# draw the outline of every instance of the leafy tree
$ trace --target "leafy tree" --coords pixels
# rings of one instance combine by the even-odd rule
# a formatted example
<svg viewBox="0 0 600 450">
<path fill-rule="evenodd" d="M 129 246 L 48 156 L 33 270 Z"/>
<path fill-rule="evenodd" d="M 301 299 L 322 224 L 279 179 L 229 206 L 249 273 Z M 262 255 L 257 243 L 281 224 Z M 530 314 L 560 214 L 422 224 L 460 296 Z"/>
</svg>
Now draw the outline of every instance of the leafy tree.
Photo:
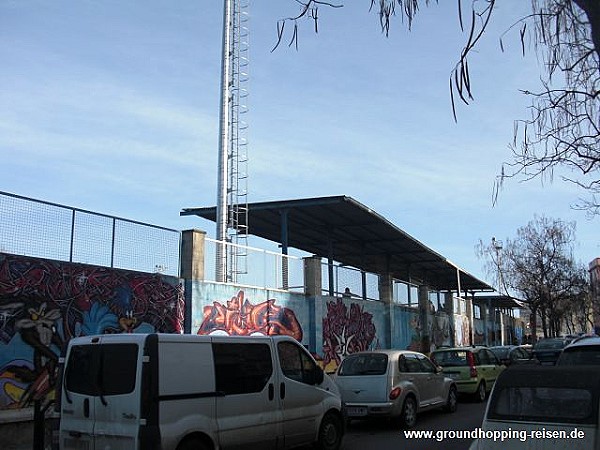
<svg viewBox="0 0 600 450">
<path fill-rule="evenodd" d="M 581 268 L 573 260 L 573 246 L 575 239 L 575 224 L 541 216 L 537 216 L 525 226 L 518 229 L 516 237 L 505 241 L 501 250 L 495 241 L 488 245 L 480 241 L 478 248 L 478 255 L 486 259 L 486 271 L 497 276 L 501 293 L 508 295 L 513 294 L 527 305 L 534 318 L 539 315 L 542 320 L 544 336 L 560 334 L 564 321 L 573 319 L 568 317 L 571 313 L 584 311 L 589 312 L 589 285 Z M 536 320 L 532 320 L 532 336 L 537 336 Z"/>
<path fill-rule="evenodd" d="M 556 172 L 564 180 L 579 185 L 585 194 L 577 206 L 594 214 L 600 213 L 600 97 L 600 2 L 596 0 L 531 0 L 531 14 L 524 17 L 516 17 L 514 25 L 507 32 L 517 30 L 523 54 L 531 41 L 543 64 L 545 73 L 541 74 L 541 88 L 537 90 L 522 90 L 531 99 L 530 118 L 516 121 L 514 138 L 510 146 L 513 159 L 504 164 L 495 184 L 495 198 L 506 180 L 515 177 L 527 180 L 538 178 L 553 178 Z M 473 99 L 469 69 L 469 57 L 480 41 L 493 16 L 496 0 L 471 0 L 467 9 L 463 0 L 457 0 L 457 10 L 460 26 L 466 36 L 465 44 L 450 75 L 450 89 L 453 113 L 456 120 L 456 101 L 468 104 Z M 398 19 L 410 29 L 422 6 L 437 4 L 439 0 L 369 0 L 370 10 L 379 15 L 382 33 L 388 35 L 393 20 Z M 314 21 L 314 31 L 318 32 L 320 7 L 341 8 L 343 0 L 294 0 L 301 6 L 296 15 L 278 21 L 276 49 L 286 38 L 290 46 L 298 46 L 299 19 L 308 17 Z M 503 35 L 500 39 L 500 48 L 504 50 Z"/>
</svg>

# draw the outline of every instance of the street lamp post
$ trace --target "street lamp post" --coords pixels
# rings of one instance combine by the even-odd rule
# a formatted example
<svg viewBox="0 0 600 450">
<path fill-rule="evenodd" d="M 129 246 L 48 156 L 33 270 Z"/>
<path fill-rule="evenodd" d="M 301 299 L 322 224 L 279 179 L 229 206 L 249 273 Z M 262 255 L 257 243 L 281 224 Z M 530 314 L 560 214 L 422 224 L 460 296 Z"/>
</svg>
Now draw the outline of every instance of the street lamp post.
<svg viewBox="0 0 600 450">
<path fill-rule="evenodd" d="M 492 245 L 495 251 L 496 255 L 497 278 L 498 284 L 498 291 L 501 296 L 503 283 L 502 277 L 501 262 L 501 251 L 503 248 L 502 241 L 498 240 L 494 237 L 492 237 Z M 494 308 L 494 329 L 496 325 L 496 315 L 499 314 L 500 338 L 500 345 L 504 345 L 504 328 L 502 312 L 501 309 L 498 314 L 498 308 Z M 494 339 L 496 342 L 496 335 Z"/>
</svg>

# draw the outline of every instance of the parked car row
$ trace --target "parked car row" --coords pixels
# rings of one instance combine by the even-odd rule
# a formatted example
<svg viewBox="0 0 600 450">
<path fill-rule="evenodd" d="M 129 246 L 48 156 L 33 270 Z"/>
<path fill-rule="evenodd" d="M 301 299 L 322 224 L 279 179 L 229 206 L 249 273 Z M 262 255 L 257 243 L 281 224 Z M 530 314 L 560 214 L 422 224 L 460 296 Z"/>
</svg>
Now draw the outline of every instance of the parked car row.
<svg viewBox="0 0 600 450">
<path fill-rule="evenodd" d="M 556 361 L 556 367 L 531 363 L 525 348 L 510 346 L 490 347 L 478 346 L 435 349 L 430 356 L 407 350 L 379 350 L 354 353 L 345 357 L 332 377 L 325 375 L 310 354 L 295 340 L 287 336 L 265 337 L 247 337 L 140 334 L 87 336 L 70 340 L 67 352 L 61 390 L 61 415 L 60 444 L 64 450 L 110 446 L 118 442 L 117 448 L 142 449 L 152 441 L 160 442 L 161 448 L 177 450 L 208 449 L 216 445 L 224 449 L 250 443 L 263 447 L 288 448 L 312 443 L 322 450 L 339 450 L 344 432 L 344 421 L 372 418 L 387 418 L 405 428 L 415 427 L 420 412 L 433 409 L 456 412 L 459 394 L 467 394 L 482 402 L 490 395 L 483 430 L 499 430 L 516 420 L 513 430 L 524 430 L 536 424 L 559 430 L 572 423 L 597 428 L 600 390 L 600 366 L 600 358 L 600 337 L 586 337 L 562 347 L 552 339 L 532 351 L 541 362 Z M 476 448 L 496 448 L 480 442 Z M 546 349 L 556 356 L 546 358 Z"/>
</svg>

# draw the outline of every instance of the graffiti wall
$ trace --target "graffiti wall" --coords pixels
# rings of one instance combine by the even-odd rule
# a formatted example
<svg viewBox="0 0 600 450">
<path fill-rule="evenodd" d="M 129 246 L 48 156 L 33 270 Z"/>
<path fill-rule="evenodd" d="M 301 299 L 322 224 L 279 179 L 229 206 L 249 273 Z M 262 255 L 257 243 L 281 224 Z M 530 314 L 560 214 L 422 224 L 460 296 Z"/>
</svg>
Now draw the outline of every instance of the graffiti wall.
<svg viewBox="0 0 600 450">
<path fill-rule="evenodd" d="M 215 334 L 221 334 L 241 336 L 248 335 L 275 335 L 282 334 L 292 336 L 300 342 L 307 344 L 306 332 L 302 325 L 308 323 L 308 306 L 303 295 L 284 292 L 250 288 L 244 289 L 234 286 L 209 283 L 194 283 L 192 289 L 192 333 L 204 335 Z"/>
<path fill-rule="evenodd" d="M 383 328 L 383 304 L 379 302 L 367 302 L 328 297 L 308 298 L 302 294 L 251 288 L 242 288 L 213 283 L 198 283 L 192 283 L 190 296 L 192 305 L 192 333 L 201 334 L 256 335 L 270 335 L 283 334 L 292 336 L 306 346 L 326 370 L 330 371 L 334 369 L 344 355 L 357 351 L 382 347 L 376 330 Z"/>
<path fill-rule="evenodd" d="M 385 312 L 385 305 L 381 302 L 344 299 L 340 298 L 324 297 L 322 325 L 322 350 L 323 366 L 328 373 L 335 370 L 344 356 L 360 351 L 386 348 L 385 338 L 380 334 L 385 328 L 384 322 Z"/>
<path fill-rule="evenodd" d="M 460 314 L 454 315 L 455 330 L 455 334 L 454 338 L 456 346 L 465 346 L 472 345 L 471 340 L 471 329 L 470 324 L 469 317 L 465 315 Z"/>
<path fill-rule="evenodd" d="M 178 278 L 85 265 L 9 255 L 0 253 L 0 410 L 29 407 L 35 399 L 53 400 L 59 354 L 70 338 L 78 336 L 107 333 L 158 332 L 179 333 L 183 331 L 184 300 L 182 287 Z"/>
<path fill-rule="evenodd" d="M 482 345 L 486 344 L 486 340 L 487 326 L 483 319 L 474 319 L 474 333 L 475 345 Z"/>
<path fill-rule="evenodd" d="M 442 346 L 449 346 L 453 345 L 453 332 L 452 323 L 449 316 L 443 311 L 426 314 L 426 322 L 424 325 L 419 310 L 396 305 L 394 308 L 393 334 L 392 339 L 393 348 L 413 350 L 414 351 L 423 351 L 422 346 L 422 339 L 425 334 L 429 337 L 429 341 L 430 345 L 429 349 L 424 349 L 425 352 L 431 351 Z"/>
<path fill-rule="evenodd" d="M 394 332 L 392 338 L 392 347 L 399 349 L 407 349 L 416 351 L 420 351 L 421 347 L 422 325 L 419 313 L 417 309 L 402 307 L 395 304 L 393 315 L 393 328 Z"/>
</svg>

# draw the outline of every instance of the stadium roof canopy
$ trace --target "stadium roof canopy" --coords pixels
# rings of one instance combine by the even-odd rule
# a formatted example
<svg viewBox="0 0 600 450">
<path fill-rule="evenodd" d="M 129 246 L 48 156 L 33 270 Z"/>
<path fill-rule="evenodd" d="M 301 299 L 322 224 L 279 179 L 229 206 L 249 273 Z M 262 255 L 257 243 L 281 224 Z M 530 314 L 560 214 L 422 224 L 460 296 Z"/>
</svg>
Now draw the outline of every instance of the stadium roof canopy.
<svg viewBox="0 0 600 450">
<path fill-rule="evenodd" d="M 252 203 L 248 204 L 248 216 L 249 234 L 282 244 L 282 253 L 286 253 L 289 246 L 342 264 L 374 273 L 387 273 L 400 280 L 426 284 L 432 289 L 442 291 L 490 292 L 495 291 L 491 286 L 461 269 L 456 265 L 412 237 L 380 215 L 351 197 L 345 195 Z M 194 215 L 216 222 L 216 207 L 184 208 L 180 216 Z"/>
</svg>

